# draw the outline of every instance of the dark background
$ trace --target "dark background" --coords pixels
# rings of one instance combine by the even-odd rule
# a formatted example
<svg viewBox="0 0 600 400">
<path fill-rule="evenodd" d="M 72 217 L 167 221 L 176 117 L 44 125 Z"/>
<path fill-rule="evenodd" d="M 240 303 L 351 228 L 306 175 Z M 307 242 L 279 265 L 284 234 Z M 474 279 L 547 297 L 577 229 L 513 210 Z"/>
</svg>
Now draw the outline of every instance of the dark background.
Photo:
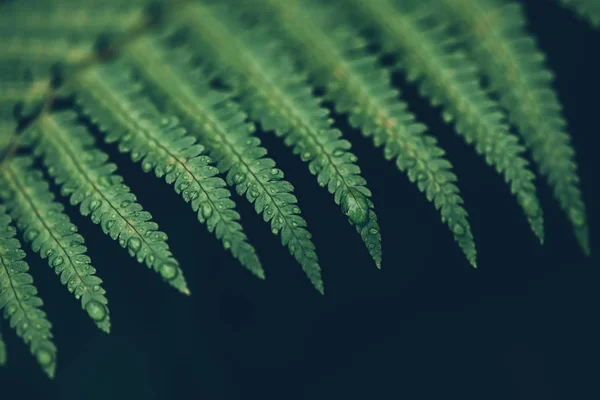
<svg viewBox="0 0 600 400">
<path fill-rule="evenodd" d="M 98 331 L 43 261 L 28 256 L 60 349 L 57 379 L 48 380 L 17 336 L 2 322 L 9 353 L 9 367 L 0 371 L 1 399 L 166 399 L 184 397 L 214 399 L 283 398 L 287 399 L 388 398 L 425 399 L 449 398 L 476 399 L 598 399 L 598 336 L 599 274 L 595 258 L 585 258 L 575 242 L 568 222 L 542 179 L 538 186 L 546 219 L 547 245 L 540 247 L 501 177 L 443 124 L 437 111 L 415 95 L 414 87 L 404 86 L 404 94 L 421 120 L 428 122 L 455 166 L 478 248 L 479 270 L 470 268 L 435 209 L 394 165 L 384 161 L 380 150 L 338 118 L 338 126 L 347 133 L 374 196 L 383 236 L 383 270 L 376 269 L 361 241 L 324 188 L 320 188 L 301 161 L 293 156 L 273 135 L 263 135 L 264 143 L 294 186 L 320 257 L 327 292 L 323 297 L 313 289 L 294 260 L 247 203 L 236 198 L 244 225 L 264 264 L 268 278 L 264 282 L 250 276 L 196 220 L 193 213 L 165 183 L 156 180 L 109 147 L 128 183 L 170 238 L 170 244 L 185 271 L 193 297 L 181 296 L 132 259 L 87 219 L 70 212 L 86 239 L 90 254 L 108 290 L 114 331 L 108 336 Z M 594 175 L 598 172 L 599 48 L 600 34 L 552 1 L 527 1 L 530 24 L 557 75 L 556 85 L 570 125 L 592 231 L 592 254 L 600 252 L 597 234 L 599 191 Z"/>
</svg>

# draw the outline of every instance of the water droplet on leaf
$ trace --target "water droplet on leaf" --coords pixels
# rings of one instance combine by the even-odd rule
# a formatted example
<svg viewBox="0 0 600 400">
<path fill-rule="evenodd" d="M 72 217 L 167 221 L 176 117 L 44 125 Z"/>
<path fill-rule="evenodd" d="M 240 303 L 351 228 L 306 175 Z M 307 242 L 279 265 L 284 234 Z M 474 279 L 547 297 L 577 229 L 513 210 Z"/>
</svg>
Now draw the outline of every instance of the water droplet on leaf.
<svg viewBox="0 0 600 400">
<path fill-rule="evenodd" d="M 44 367 L 50 365 L 53 361 L 53 357 L 52 353 L 47 350 L 43 349 L 41 349 L 36 352 L 36 358 L 39 364 Z"/>
<path fill-rule="evenodd" d="M 203 218 L 206 219 L 210 218 L 212 216 L 213 212 L 213 208 L 210 203 L 206 202 L 203 202 L 201 206 L 201 213 Z"/>
<path fill-rule="evenodd" d="M 107 310 L 105 306 L 100 302 L 95 300 L 90 300 L 85 307 L 85 308 L 89 316 L 95 321 L 101 321 L 105 319 L 107 315 Z"/>
<path fill-rule="evenodd" d="M 159 272 L 162 277 L 167 280 L 171 280 L 175 278 L 177 276 L 178 270 L 177 266 L 175 263 L 171 262 L 166 262 L 162 264 L 161 264 L 159 268 Z"/>
<path fill-rule="evenodd" d="M 136 252 L 140 249 L 141 245 L 141 241 L 139 238 L 135 237 L 131 237 L 128 241 L 128 246 L 131 251 Z"/>
</svg>

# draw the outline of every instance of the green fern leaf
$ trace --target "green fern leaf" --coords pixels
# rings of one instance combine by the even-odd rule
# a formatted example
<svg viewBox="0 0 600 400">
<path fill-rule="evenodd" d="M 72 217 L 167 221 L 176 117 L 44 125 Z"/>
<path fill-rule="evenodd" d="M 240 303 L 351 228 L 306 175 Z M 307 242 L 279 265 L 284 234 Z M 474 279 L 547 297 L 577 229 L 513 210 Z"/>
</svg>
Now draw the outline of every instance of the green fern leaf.
<svg viewBox="0 0 600 400">
<path fill-rule="evenodd" d="M 10 224 L 11 220 L 6 213 L 6 208 L 0 205 L 0 310 L 4 310 L 4 318 L 10 321 L 11 326 L 30 348 L 31 353 L 35 356 L 39 364 L 50 377 L 54 376 L 56 365 L 56 348 L 52 341 L 51 325 L 48 321 L 45 313 L 41 308 L 44 302 L 37 296 L 37 290 L 33 284 L 33 280 L 28 272 L 29 267 L 24 260 L 25 255 L 18 240 L 14 238 L 16 231 Z"/>
<path fill-rule="evenodd" d="M 206 223 L 209 231 L 213 232 L 242 264 L 260 278 L 264 278 L 264 272 L 253 247 L 249 244 L 240 224 L 238 213 L 223 180 L 217 177 L 218 171 L 210 158 L 203 154 L 204 150 L 179 124 L 175 118 L 161 115 L 141 92 L 141 86 L 133 81 L 129 76 L 130 68 L 122 62 L 117 64 L 90 69 L 79 76 L 76 84 L 77 98 L 86 111 L 106 135 L 107 142 L 119 142 L 121 151 L 130 152 L 133 161 L 142 161 L 142 168 L 147 172 L 154 170 L 158 177 L 164 177 L 197 213 L 200 222 Z"/>
<path fill-rule="evenodd" d="M 94 146 L 95 140 L 85 127 L 77 123 L 77 115 L 69 111 L 64 113 L 46 115 L 28 130 L 24 139 L 25 143 L 35 144 L 35 153 L 42 156 L 49 173 L 61 188 L 61 195 L 69 196 L 71 205 L 80 205 L 80 213 L 91 218 L 94 223 L 101 225 L 103 231 L 124 248 L 128 248 L 129 254 L 140 262 L 152 268 L 174 287 L 184 293 L 189 294 L 185 280 L 177 262 L 173 258 L 166 242 L 167 236 L 158 230 L 157 224 L 151 221 L 151 215 L 142 209 L 120 176 L 115 174 L 116 166 L 107 162 L 108 156 Z"/>
<path fill-rule="evenodd" d="M 338 112 L 349 113 L 351 125 L 360 129 L 364 135 L 373 137 L 376 146 L 384 145 L 386 159 L 397 159 L 397 166 L 409 176 L 438 208 L 442 207 L 442 217 L 452 227 L 456 239 L 471 262 L 475 265 L 475 253 L 472 236 L 458 190 L 454 183 L 456 179 L 448 163 L 432 137 L 425 135 L 425 126 L 414 121 L 414 116 L 407 111 L 407 105 L 397 99 L 398 92 L 391 85 L 389 71 L 380 65 L 375 57 L 365 51 L 366 43 L 357 36 L 353 30 L 339 22 L 340 11 L 308 2 L 289 2 L 283 3 L 267 0 L 259 0 L 271 8 L 284 33 L 298 53 L 299 58 L 313 74 L 314 79 L 325 88 L 326 96 L 333 101 Z"/>
<path fill-rule="evenodd" d="M 357 12 L 355 22 L 372 22 L 372 27 L 376 29 L 378 40 L 386 51 L 397 54 L 408 81 L 418 83 L 421 95 L 429 99 L 434 106 L 442 105 L 445 122 L 456 121 L 456 133 L 464 137 L 467 143 L 472 143 L 479 154 L 485 157 L 486 162 L 503 175 L 524 211 L 534 232 L 542 243 L 544 239 L 543 216 L 534 183 L 535 175 L 530 171 L 517 137 L 509 132 L 509 127 L 500 106 L 488 96 L 480 85 L 477 68 L 463 51 L 457 51 L 455 42 L 445 26 L 440 24 L 430 25 L 436 15 L 434 8 L 417 1 L 398 2 L 403 6 L 397 9 L 387 0 L 352 0 Z"/>
<path fill-rule="evenodd" d="M 597 0 L 558 0 L 562 5 L 571 9 L 578 13 L 581 17 L 587 20 L 596 28 L 600 28 L 600 2 Z"/>
<path fill-rule="evenodd" d="M 552 73 L 544 66 L 544 58 L 535 41 L 526 31 L 526 21 L 521 5 L 495 0 L 444 0 L 430 5 L 444 6 L 444 16 L 454 19 L 461 27 L 465 37 L 461 38 L 467 44 L 482 70 L 490 80 L 491 88 L 499 94 L 501 105 L 508 110 L 510 119 L 518 128 L 540 169 L 541 173 L 547 177 L 554 190 L 554 194 L 569 217 L 579 243 L 586 254 L 590 254 L 589 239 L 586 212 L 580 189 L 574 150 L 570 142 L 558 97 L 551 85 Z"/>
<path fill-rule="evenodd" d="M 154 85 L 157 98 L 164 99 L 171 111 L 179 115 L 187 124 L 192 132 L 210 151 L 210 155 L 217 163 L 218 168 L 227 175 L 227 184 L 236 188 L 238 195 L 245 195 L 246 199 L 254 204 L 256 212 L 263 215 L 265 222 L 270 222 L 273 234 L 280 234 L 282 243 L 298 261 L 313 284 L 322 293 L 323 285 L 317 255 L 295 197 L 292 193 L 294 187 L 283 179 L 283 172 L 277 168 L 274 161 L 266 156 L 267 151 L 260 146 L 260 140 L 253 134 L 255 127 L 247 122 L 245 114 L 240 111 L 239 106 L 230 100 L 228 94 L 214 90 L 209 87 L 208 77 L 199 70 L 194 71 L 189 64 L 189 48 L 182 51 L 168 51 L 157 43 L 147 40 L 140 40 L 135 43 L 130 50 L 132 57 L 143 75 Z"/>
<path fill-rule="evenodd" d="M 86 253 L 83 236 L 75 233 L 77 229 L 70 221 L 61 204 L 56 202 L 41 172 L 31 167 L 33 163 L 30 157 L 13 158 L 5 162 L 0 173 L 0 183 L 5 189 L 0 192 L 0 196 L 26 241 L 31 242 L 32 248 L 44 258 L 48 258 L 49 264 L 60 277 L 61 283 L 80 300 L 82 307 L 103 331 L 109 332 L 110 324 L 105 291 L 101 286 L 102 280 L 95 276 L 95 270 L 90 264 L 90 260 Z"/>
<path fill-rule="evenodd" d="M 326 187 L 360 234 L 377 266 L 381 265 L 381 235 L 365 179 L 360 174 L 356 156 L 350 152 L 351 144 L 343 139 L 340 131 L 332 128 L 332 121 L 326 109 L 321 106 L 321 100 L 312 94 L 312 90 L 305 77 L 295 69 L 291 59 L 284 53 L 280 43 L 261 29 L 245 29 L 233 9 L 226 10 L 222 7 L 209 8 L 198 4 L 192 4 L 180 13 L 180 18 L 184 19 L 195 33 L 194 45 L 214 64 L 221 77 L 239 91 L 241 103 L 253 119 L 259 121 L 265 130 L 274 131 L 279 136 L 285 138 L 285 143 L 309 165 L 310 172 L 317 176 L 319 184 Z"/>
</svg>

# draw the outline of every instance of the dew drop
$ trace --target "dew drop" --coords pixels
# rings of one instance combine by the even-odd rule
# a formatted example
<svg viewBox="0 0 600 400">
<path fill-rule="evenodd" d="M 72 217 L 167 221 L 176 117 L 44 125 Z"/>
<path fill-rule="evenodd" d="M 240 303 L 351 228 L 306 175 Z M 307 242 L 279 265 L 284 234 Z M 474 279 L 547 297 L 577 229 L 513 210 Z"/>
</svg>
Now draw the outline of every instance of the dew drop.
<svg viewBox="0 0 600 400">
<path fill-rule="evenodd" d="M 277 175 L 279 171 L 277 168 L 273 168 L 270 170 L 270 174 L 273 175 Z"/>
<path fill-rule="evenodd" d="M 155 231 L 157 232 L 153 232 L 152 237 L 157 241 L 166 241 L 167 239 L 167 235 L 163 232 Z"/>
<path fill-rule="evenodd" d="M 464 227 L 459 223 L 454 223 L 452 226 L 452 231 L 457 235 L 464 235 L 465 233 L 466 232 Z"/>
<path fill-rule="evenodd" d="M 92 291 L 97 292 L 99 291 L 101 287 L 99 285 L 95 285 L 92 287 Z"/>
<path fill-rule="evenodd" d="M 372 235 L 376 235 L 378 232 L 378 230 L 374 228 L 371 228 L 369 231 L 370 234 Z"/>
<path fill-rule="evenodd" d="M 175 278 L 177 276 L 178 270 L 177 266 L 175 263 L 171 262 L 166 262 L 162 264 L 161 264 L 159 268 L 159 272 L 162 277 L 167 280 L 171 280 Z"/>
<path fill-rule="evenodd" d="M 165 172 L 168 174 L 172 172 L 175 168 L 175 165 L 173 164 L 167 164 L 169 165 L 165 166 Z"/>
<path fill-rule="evenodd" d="M 299 214 L 300 212 L 300 211 L 299 207 L 293 207 L 292 211 L 294 212 L 292 213 Z"/>
<path fill-rule="evenodd" d="M 62 265 L 64 262 L 64 261 L 63 257 L 59 256 L 57 256 L 52 262 L 52 266 L 54 267 L 58 267 Z"/>
<path fill-rule="evenodd" d="M 115 222 L 114 220 L 111 220 L 106 223 L 106 228 L 110 230 L 114 226 Z"/>
<path fill-rule="evenodd" d="M 149 161 L 144 161 L 142 164 L 142 168 L 144 172 L 148 172 L 152 170 L 153 164 Z"/>
<path fill-rule="evenodd" d="M 240 184 L 241 183 L 246 179 L 246 175 L 242 173 L 236 173 L 233 178 L 233 179 L 236 184 Z"/>
<path fill-rule="evenodd" d="M 307 161 L 311 159 L 312 155 L 310 152 L 306 151 L 301 154 L 301 158 L 303 161 Z"/>
<path fill-rule="evenodd" d="M 92 212 L 96 210 L 101 206 L 102 202 L 99 200 L 94 200 L 90 202 L 89 207 L 90 211 Z"/>
<path fill-rule="evenodd" d="M 41 349 L 36 352 L 36 358 L 39 364 L 44 367 L 50 365 L 53 361 L 53 357 L 52 353 L 47 350 L 43 349 Z"/>
<path fill-rule="evenodd" d="M 141 241 L 139 238 L 135 237 L 130 237 L 127 244 L 130 250 L 134 252 L 137 252 L 141 247 Z"/>
<path fill-rule="evenodd" d="M 206 219 L 210 218 L 213 213 L 213 209 L 210 203 L 206 202 L 203 202 L 201 206 L 201 213 L 203 218 Z"/>
<path fill-rule="evenodd" d="M 272 231 L 273 234 L 276 235 L 280 232 L 279 231 L 277 228 L 273 228 Z"/>
<path fill-rule="evenodd" d="M 259 195 L 260 194 L 258 190 L 253 188 L 249 192 L 250 196 L 254 198 L 257 198 Z"/>
<path fill-rule="evenodd" d="M 76 286 L 74 294 L 76 299 L 80 299 L 83 294 L 84 293 L 86 289 L 82 286 Z"/>
<path fill-rule="evenodd" d="M 344 151 L 340 149 L 335 150 L 333 153 L 332 153 L 334 157 L 339 157 L 343 155 L 344 153 Z"/>
<path fill-rule="evenodd" d="M 223 243 L 223 247 L 226 249 L 230 249 L 231 245 L 232 244 L 228 241 L 224 241 Z"/>
<path fill-rule="evenodd" d="M 77 278 L 76 278 L 73 276 L 68 280 L 67 287 L 70 292 L 73 292 L 77 283 Z"/>
<path fill-rule="evenodd" d="M 571 208 L 568 213 L 572 223 L 577 226 L 582 226 L 585 224 L 585 220 L 584 216 L 582 212 L 574 208 Z"/>
<path fill-rule="evenodd" d="M 90 300 L 85 307 L 85 308 L 89 316 L 95 321 L 101 321 L 105 319 L 107 315 L 107 311 L 105 306 L 101 302 L 94 300 Z"/>
<path fill-rule="evenodd" d="M 199 193 L 196 191 L 190 191 L 189 194 L 189 200 L 191 201 L 197 199 L 199 197 Z"/>
<path fill-rule="evenodd" d="M 131 203 L 130 201 L 126 200 L 124 201 L 122 201 L 120 205 L 123 209 L 124 208 L 128 207 Z"/>
</svg>

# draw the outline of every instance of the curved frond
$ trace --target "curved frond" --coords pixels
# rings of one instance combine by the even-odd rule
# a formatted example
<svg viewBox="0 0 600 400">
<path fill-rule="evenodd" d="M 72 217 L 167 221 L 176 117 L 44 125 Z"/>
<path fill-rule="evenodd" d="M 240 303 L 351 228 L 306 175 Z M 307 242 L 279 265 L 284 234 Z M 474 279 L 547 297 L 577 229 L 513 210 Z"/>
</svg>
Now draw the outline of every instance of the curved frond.
<svg viewBox="0 0 600 400">
<path fill-rule="evenodd" d="M 340 22 L 340 10 L 306 1 L 301 3 L 292 1 L 285 4 L 276 1 L 258 0 L 273 10 L 282 30 L 297 52 L 298 57 L 313 74 L 314 79 L 325 88 L 326 97 L 332 100 L 338 112 L 349 114 L 351 125 L 360 129 L 363 135 L 372 137 L 376 146 L 384 146 L 386 159 L 395 159 L 400 170 L 407 173 L 412 182 L 417 182 L 419 187 L 442 213 L 442 219 L 449 224 L 457 241 L 471 262 L 475 264 L 475 251 L 472 237 L 460 195 L 455 183 L 456 179 L 440 148 L 435 143 L 435 139 L 425 134 L 425 126 L 415 121 L 415 117 L 407 110 L 408 106 L 398 98 L 399 92 L 392 87 L 389 70 L 379 64 L 377 58 L 366 51 L 366 42 L 360 38 L 352 28 Z"/>
<path fill-rule="evenodd" d="M 26 140 L 35 145 L 35 153 L 42 156 L 49 173 L 61 188 L 61 195 L 69 196 L 71 205 L 79 205 L 80 213 L 85 216 L 89 216 L 94 223 L 101 225 L 103 232 L 119 243 L 123 248 L 127 248 L 130 255 L 153 269 L 161 275 L 163 279 L 183 293 L 189 294 L 183 275 L 177 262 L 173 257 L 166 242 L 167 236 L 158 230 L 157 224 L 151 220 L 151 215 L 136 202 L 136 197 L 124 183 L 122 177 L 115 174 L 116 166 L 108 162 L 108 156 L 94 146 L 95 140 L 86 127 L 78 123 L 76 114 L 69 112 L 55 114 L 47 114 L 26 132 Z"/>
<path fill-rule="evenodd" d="M 587 20 L 596 28 L 600 28 L 600 1 L 596 0 L 558 0 L 562 5 L 571 9 L 579 14 L 583 18 Z"/>
<path fill-rule="evenodd" d="M 356 164 L 358 158 L 350 151 L 351 143 L 342 138 L 341 132 L 332 127 L 332 120 L 304 76 L 294 66 L 293 61 L 286 53 L 280 42 L 259 27 L 245 28 L 235 10 L 217 6 L 212 9 L 198 4 L 191 4 L 179 14 L 193 31 L 199 52 L 216 67 L 222 78 L 239 91 L 241 105 L 249 111 L 251 118 L 260 122 L 263 128 L 274 132 L 285 139 L 286 144 L 307 163 L 312 174 L 317 176 L 319 184 L 326 187 L 361 235 L 369 252 L 379 267 L 381 262 L 381 236 L 369 189 Z"/>
<path fill-rule="evenodd" d="M 566 124 L 558 97 L 552 86 L 553 74 L 545 67 L 544 57 L 533 38 L 526 30 L 526 20 L 520 4 L 496 0 L 444 0 L 430 5 L 444 6 L 444 16 L 455 20 L 464 33 L 463 41 L 468 45 L 479 66 L 489 79 L 492 89 L 499 94 L 501 105 L 508 110 L 511 122 L 516 125 L 539 167 L 542 174 L 546 176 L 554 191 L 555 196 L 568 216 L 580 245 L 586 254 L 590 254 L 588 226 L 585 207 L 580 189 L 574 149 L 566 129 Z"/>
<path fill-rule="evenodd" d="M 32 168 L 33 161 L 29 157 L 11 158 L 4 163 L 0 172 L 0 184 L 3 188 L 0 195 L 25 240 L 30 243 L 34 251 L 39 253 L 42 258 L 47 258 L 49 264 L 60 277 L 61 282 L 77 299 L 81 299 L 81 306 L 102 330 L 108 333 L 110 329 L 110 323 L 105 292 L 101 285 L 102 280 L 95 275 L 95 270 L 90 264 L 83 238 L 65 213 L 62 204 L 56 202 L 40 170 Z"/>
<path fill-rule="evenodd" d="M 28 272 L 29 268 L 28 264 L 24 261 L 25 253 L 21 248 L 19 241 L 15 238 L 16 230 L 10 225 L 11 219 L 6 213 L 6 208 L 0 204 L 0 308 L 3 312 L 5 319 L 9 320 L 11 326 L 29 347 L 31 352 L 36 358 L 39 364 L 50 377 L 54 376 L 56 365 L 56 348 L 52 341 L 51 324 L 47 320 L 45 312 L 41 309 L 43 302 L 37 295 L 37 290 L 33 284 L 33 280 Z"/>
<path fill-rule="evenodd" d="M 488 96 L 481 85 L 477 66 L 470 60 L 465 52 L 457 49 L 457 43 L 443 23 L 431 24 L 437 15 L 433 6 L 416 1 L 397 2 L 403 6 L 396 8 L 387 0 L 351 0 L 362 18 L 355 18 L 356 22 L 365 21 L 376 30 L 378 39 L 384 50 L 397 55 L 408 82 L 418 82 L 420 94 L 428 99 L 435 106 L 442 105 L 444 120 L 448 122 L 455 121 L 456 131 L 469 143 L 474 145 L 477 152 L 484 157 L 487 163 L 503 175 L 526 215 L 533 231 L 542 243 L 544 239 L 543 217 L 534 182 L 535 176 L 530 170 L 517 136 L 511 134 L 503 112 L 498 104 Z"/>
<path fill-rule="evenodd" d="M 198 144 L 186 131 L 173 116 L 161 115 L 141 92 L 142 87 L 131 79 L 131 67 L 121 63 L 91 69 L 80 75 L 76 84 L 77 98 L 87 113 L 106 135 L 107 142 L 119 142 L 120 151 L 129 152 L 134 161 L 142 161 L 142 168 L 147 172 L 154 170 L 157 177 L 164 177 L 197 213 L 199 221 L 206 224 L 209 231 L 214 233 L 241 263 L 258 277 L 264 278 L 264 272 L 254 249 L 249 243 L 239 222 L 240 216 L 235 210 L 235 203 L 230 199 L 231 195 L 224 181 L 216 176 L 219 172 L 209 157 L 205 155 L 204 147 Z"/>
<path fill-rule="evenodd" d="M 129 52 L 141 73 L 153 86 L 157 98 L 163 99 L 169 109 L 181 117 L 193 133 L 210 151 L 211 156 L 217 163 L 218 169 L 227 174 L 227 183 L 254 205 L 257 213 L 262 215 L 265 221 L 270 223 L 273 234 L 280 234 L 282 243 L 298 261 L 316 289 L 323 293 L 323 285 L 317 255 L 296 198 L 292 193 L 294 187 L 283 179 L 283 172 L 277 168 L 273 160 L 266 157 L 267 151 L 260 146 L 260 140 L 254 136 L 254 126 L 246 121 L 246 117 L 237 104 L 231 101 L 228 94 L 210 88 L 208 76 L 200 69 L 194 70 L 189 60 L 190 48 L 171 51 L 150 40 L 140 40 L 133 45 Z"/>
</svg>

